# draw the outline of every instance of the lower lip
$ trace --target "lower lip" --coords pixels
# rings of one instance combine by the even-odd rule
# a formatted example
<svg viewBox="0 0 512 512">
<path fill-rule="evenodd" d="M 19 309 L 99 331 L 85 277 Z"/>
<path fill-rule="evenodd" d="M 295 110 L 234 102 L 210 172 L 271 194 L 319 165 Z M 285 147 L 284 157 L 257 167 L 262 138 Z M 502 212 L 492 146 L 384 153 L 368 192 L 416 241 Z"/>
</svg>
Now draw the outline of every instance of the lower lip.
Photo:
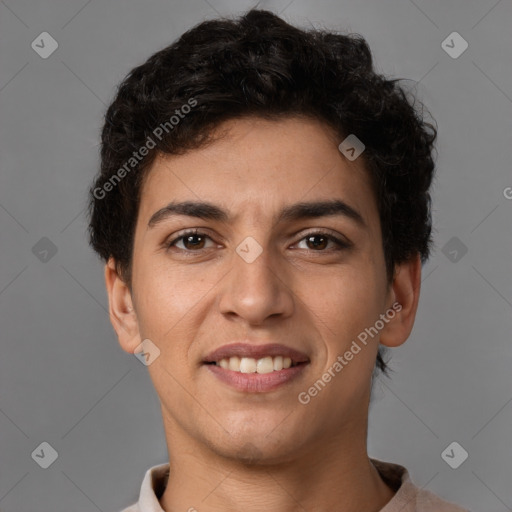
<svg viewBox="0 0 512 512">
<path fill-rule="evenodd" d="M 297 378 L 305 369 L 308 363 L 303 363 L 289 368 L 271 372 L 266 374 L 250 373 L 244 373 L 228 370 L 216 365 L 205 365 L 215 376 L 223 382 L 240 391 L 251 393 L 259 393 L 272 391 Z"/>
</svg>

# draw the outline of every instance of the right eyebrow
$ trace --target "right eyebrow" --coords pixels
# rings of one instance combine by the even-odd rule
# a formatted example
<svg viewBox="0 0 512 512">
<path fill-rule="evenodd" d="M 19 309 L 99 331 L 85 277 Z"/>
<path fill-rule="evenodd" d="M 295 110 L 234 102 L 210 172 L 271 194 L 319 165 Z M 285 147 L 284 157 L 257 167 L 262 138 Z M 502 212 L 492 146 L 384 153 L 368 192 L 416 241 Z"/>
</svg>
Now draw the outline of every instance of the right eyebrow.
<svg viewBox="0 0 512 512">
<path fill-rule="evenodd" d="M 171 217 L 180 215 L 200 218 L 206 220 L 213 220 L 223 222 L 225 222 L 230 218 L 226 211 L 211 203 L 201 202 L 186 201 L 184 202 L 172 202 L 160 209 L 151 216 L 148 223 L 148 228 L 152 228 L 157 224 Z"/>
</svg>

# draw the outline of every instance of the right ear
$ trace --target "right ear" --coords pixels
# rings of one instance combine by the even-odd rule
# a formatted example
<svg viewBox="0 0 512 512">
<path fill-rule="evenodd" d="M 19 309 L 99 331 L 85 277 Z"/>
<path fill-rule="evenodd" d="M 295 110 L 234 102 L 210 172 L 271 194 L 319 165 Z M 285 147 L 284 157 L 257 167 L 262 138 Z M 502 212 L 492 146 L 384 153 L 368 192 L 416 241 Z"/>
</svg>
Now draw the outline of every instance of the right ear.
<svg viewBox="0 0 512 512">
<path fill-rule="evenodd" d="M 111 256 L 105 266 L 105 280 L 109 301 L 109 314 L 112 325 L 117 334 L 120 345 L 128 353 L 133 354 L 136 348 L 141 342 L 137 316 L 133 304 L 132 295 L 129 287 L 120 276 L 114 259 Z"/>
</svg>

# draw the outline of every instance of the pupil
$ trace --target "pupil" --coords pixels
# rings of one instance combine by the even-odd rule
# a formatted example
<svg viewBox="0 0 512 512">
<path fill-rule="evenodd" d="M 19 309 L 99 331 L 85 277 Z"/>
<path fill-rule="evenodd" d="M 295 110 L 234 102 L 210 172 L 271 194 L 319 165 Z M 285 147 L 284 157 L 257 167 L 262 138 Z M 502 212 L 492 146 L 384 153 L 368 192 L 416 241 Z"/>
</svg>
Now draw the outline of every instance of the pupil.
<svg viewBox="0 0 512 512">
<path fill-rule="evenodd" d="M 194 238 L 198 238 L 201 239 L 203 238 L 198 235 L 191 235 L 186 238 L 186 243 L 190 243 Z M 201 244 L 201 241 L 195 244 L 192 243 L 192 246 L 197 248 L 198 244 Z"/>
<path fill-rule="evenodd" d="M 318 235 L 314 235 L 309 237 L 309 241 L 316 239 L 320 239 L 324 241 L 324 243 L 322 243 L 318 244 L 313 242 L 313 246 L 317 248 L 319 247 L 319 245 L 323 247 L 325 246 L 325 237 Z"/>
</svg>

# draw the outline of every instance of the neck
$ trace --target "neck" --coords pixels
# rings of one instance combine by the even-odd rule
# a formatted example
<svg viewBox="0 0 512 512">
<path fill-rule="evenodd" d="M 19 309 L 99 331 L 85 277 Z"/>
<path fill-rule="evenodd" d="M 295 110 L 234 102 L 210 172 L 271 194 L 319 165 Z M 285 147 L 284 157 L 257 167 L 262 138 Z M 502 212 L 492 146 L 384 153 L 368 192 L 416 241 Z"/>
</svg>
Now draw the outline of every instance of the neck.
<svg viewBox="0 0 512 512">
<path fill-rule="evenodd" d="M 367 456 L 365 429 L 360 429 L 357 437 L 355 432 L 334 438 L 329 442 L 323 439 L 312 445 L 308 452 L 284 461 L 270 462 L 260 459 L 251 463 L 221 456 L 186 436 L 181 436 L 175 431 L 168 438 L 170 469 L 168 484 L 160 500 L 162 508 L 167 512 L 183 510 L 210 512 L 221 510 L 228 512 L 240 511 L 253 512 L 264 510 L 291 512 L 298 510 L 336 510 L 342 512 L 378 512 L 390 501 L 395 493 L 384 482 Z"/>
</svg>

